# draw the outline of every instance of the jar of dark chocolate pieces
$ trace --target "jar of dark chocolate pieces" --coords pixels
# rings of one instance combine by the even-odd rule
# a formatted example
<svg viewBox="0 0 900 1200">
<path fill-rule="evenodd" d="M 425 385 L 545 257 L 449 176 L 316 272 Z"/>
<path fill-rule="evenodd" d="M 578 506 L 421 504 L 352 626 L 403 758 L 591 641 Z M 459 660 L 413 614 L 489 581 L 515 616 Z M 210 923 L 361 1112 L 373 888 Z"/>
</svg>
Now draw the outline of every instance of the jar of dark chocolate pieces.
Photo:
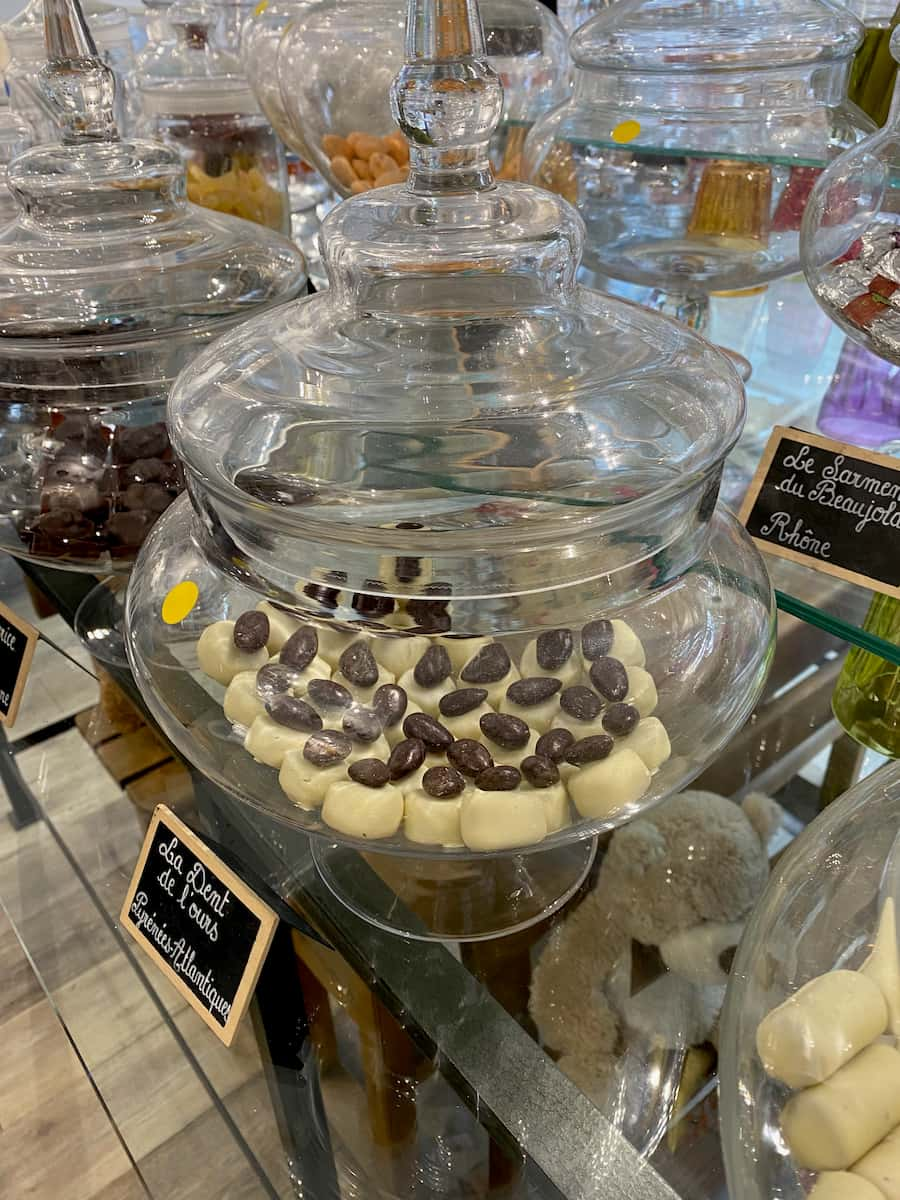
<svg viewBox="0 0 900 1200">
<path fill-rule="evenodd" d="M 640 813 L 690 779 L 747 717 L 764 682 L 772 636 L 773 598 L 762 562 L 747 534 L 715 499 L 723 460 L 742 429 L 742 385 L 725 358 L 685 328 L 574 284 L 582 235 L 580 219 L 563 199 L 530 186 L 494 181 L 487 150 L 502 104 L 472 5 L 450 6 L 437 21 L 431 0 L 419 0 L 393 97 L 395 116 L 412 149 L 409 184 L 374 189 L 338 205 L 323 223 L 322 242 L 332 286 L 224 336 L 182 373 L 172 392 L 169 427 L 190 487 L 151 532 L 128 591 L 129 650 L 142 692 L 170 738 L 197 767 L 259 810 L 312 834 L 315 858 L 327 880 L 358 912 L 412 936 L 473 936 L 530 923 L 562 901 L 588 869 L 594 837 Z M 376 912 L 364 871 L 341 857 L 362 848 L 415 909 Z M 196 604 L 172 622 L 167 597 L 187 578 L 197 586 Z M 284 692 L 314 710 L 322 725 L 312 729 L 309 714 L 277 699 Z"/>
<path fill-rule="evenodd" d="M 181 490 L 185 480 L 166 431 L 165 407 L 171 382 L 184 364 L 216 334 L 235 325 L 251 313 L 297 294 L 306 284 L 301 253 L 272 232 L 197 208 L 186 201 L 184 169 L 177 154 L 152 141 L 120 141 L 113 121 L 115 78 L 95 53 L 87 26 L 67 19 L 48 26 L 55 37 L 75 38 L 79 45 L 52 44 L 43 81 L 48 106 L 57 113 L 61 141 L 22 154 L 9 168 L 8 182 L 17 205 L 17 217 L 0 232 L 0 549 L 57 566 L 100 572 L 128 568 L 150 529 Z M 61 0 L 47 0 L 45 7 L 64 9 Z M 78 71 L 65 60 L 79 57 Z"/>
</svg>

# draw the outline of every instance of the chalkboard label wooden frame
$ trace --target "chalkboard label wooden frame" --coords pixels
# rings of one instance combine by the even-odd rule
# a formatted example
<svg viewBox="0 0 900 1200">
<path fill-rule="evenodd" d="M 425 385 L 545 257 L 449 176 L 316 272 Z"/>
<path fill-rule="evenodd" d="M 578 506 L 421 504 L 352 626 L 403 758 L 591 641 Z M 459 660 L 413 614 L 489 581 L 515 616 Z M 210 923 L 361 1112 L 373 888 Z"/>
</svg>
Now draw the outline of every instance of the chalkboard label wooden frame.
<svg viewBox="0 0 900 1200">
<path fill-rule="evenodd" d="M 36 629 L 0 601 L 0 724 L 12 725 L 16 718 L 39 635 Z"/>
<path fill-rule="evenodd" d="M 739 518 L 761 550 L 883 594 L 900 598 L 900 460 L 799 430 L 775 427 L 740 510 Z"/>
<path fill-rule="evenodd" d="M 119 916 L 121 925 L 226 1046 L 230 1046 L 249 1003 L 278 922 L 277 915 L 164 804 L 155 809 Z"/>
</svg>

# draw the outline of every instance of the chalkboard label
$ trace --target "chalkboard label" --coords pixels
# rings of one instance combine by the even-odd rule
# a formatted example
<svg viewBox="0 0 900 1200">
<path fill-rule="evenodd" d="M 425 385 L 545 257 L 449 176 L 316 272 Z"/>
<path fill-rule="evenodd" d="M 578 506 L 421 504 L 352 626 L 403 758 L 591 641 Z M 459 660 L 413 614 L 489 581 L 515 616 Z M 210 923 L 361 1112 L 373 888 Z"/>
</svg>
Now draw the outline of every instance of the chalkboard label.
<svg viewBox="0 0 900 1200">
<path fill-rule="evenodd" d="M 0 602 L 0 723 L 11 725 L 15 720 L 34 652 L 39 636 L 38 631 Z"/>
<path fill-rule="evenodd" d="M 900 597 L 900 460 L 796 430 L 779 427 L 774 430 L 740 511 L 740 519 L 761 549 L 888 595 Z"/>
<path fill-rule="evenodd" d="M 156 807 L 120 915 L 120 922 L 222 1041 L 229 1046 L 250 1000 L 277 923 L 277 915 L 182 822 L 164 805 Z"/>
</svg>

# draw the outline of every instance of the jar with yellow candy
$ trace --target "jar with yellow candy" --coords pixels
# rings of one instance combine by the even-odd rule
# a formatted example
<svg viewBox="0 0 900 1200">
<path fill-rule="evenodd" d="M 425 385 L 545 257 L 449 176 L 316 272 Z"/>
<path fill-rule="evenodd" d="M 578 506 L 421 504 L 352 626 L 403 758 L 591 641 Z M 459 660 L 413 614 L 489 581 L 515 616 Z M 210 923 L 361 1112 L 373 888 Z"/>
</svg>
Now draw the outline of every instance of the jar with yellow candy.
<svg viewBox="0 0 900 1200">
<path fill-rule="evenodd" d="M 284 148 L 260 108 L 235 56 L 223 48 L 219 39 L 217 10 L 205 0 L 178 0 L 168 15 L 172 38 L 149 48 L 138 59 L 138 74 L 147 131 L 180 150 L 186 164 L 188 199 L 199 205 L 288 233 L 290 217 Z"/>
</svg>

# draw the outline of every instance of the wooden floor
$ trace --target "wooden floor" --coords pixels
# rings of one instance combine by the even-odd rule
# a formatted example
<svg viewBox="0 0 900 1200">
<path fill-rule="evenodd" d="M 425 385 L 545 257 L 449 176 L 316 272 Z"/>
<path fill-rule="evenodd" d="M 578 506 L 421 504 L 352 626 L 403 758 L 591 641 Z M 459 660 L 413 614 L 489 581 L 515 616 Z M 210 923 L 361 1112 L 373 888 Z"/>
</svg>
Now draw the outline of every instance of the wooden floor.
<svg viewBox="0 0 900 1200">
<path fill-rule="evenodd" d="M 45 642 L 39 644 L 19 720 L 7 736 L 16 746 L 15 762 L 47 817 L 17 832 L 8 816 L 8 797 L 0 785 L 0 1195 L 3 1200 L 227 1200 L 293 1195 L 252 1029 L 247 1021 L 230 1051 L 225 1048 L 131 944 L 124 946 L 114 924 L 142 838 L 145 816 L 129 802 L 70 719 L 97 701 L 97 683 L 80 665 L 90 663 L 60 618 L 37 621 L 15 567 L 2 555 L 0 593 L 15 611 L 38 624 L 76 663 Z"/>
</svg>

